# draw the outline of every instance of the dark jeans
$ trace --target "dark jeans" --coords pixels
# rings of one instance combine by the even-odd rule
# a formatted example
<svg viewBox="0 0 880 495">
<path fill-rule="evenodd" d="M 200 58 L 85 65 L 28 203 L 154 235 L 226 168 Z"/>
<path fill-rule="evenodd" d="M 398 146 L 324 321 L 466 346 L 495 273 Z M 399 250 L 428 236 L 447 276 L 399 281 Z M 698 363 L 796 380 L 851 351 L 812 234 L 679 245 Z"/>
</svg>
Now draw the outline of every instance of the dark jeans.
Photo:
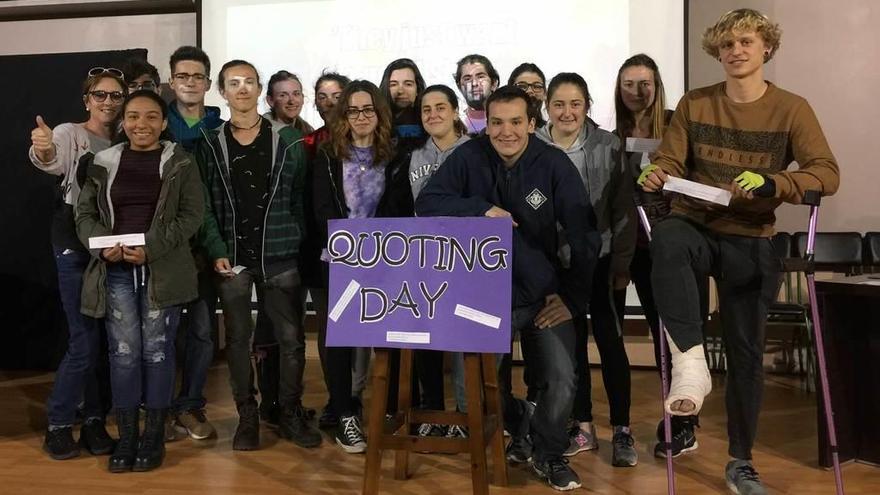
<svg viewBox="0 0 880 495">
<path fill-rule="evenodd" d="M 72 251 L 64 254 L 63 250 L 55 250 L 55 258 L 57 270 L 59 291 L 68 326 L 68 346 L 67 351 L 56 372 L 54 385 L 47 402 L 47 413 L 50 426 L 62 426 L 73 425 L 79 402 L 84 399 L 83 415 L 87 418 L 104 416 L 104 408 L 102 404 L 96 372 L 96 362 L 100 354 L 100 334 L 98 321 L 80 313 L 80 304 L 83 272 L 88 264 L 90 257 L 89 253 Z"/>
<path fill-rule="evenodd" d="M 610 256 L 599 258 L 594 274 L 590 304 L 590 325 L 600 356 L 603 381 L 609 402 L 611 426 L 630 426 L 631 387 L 631 377 L 629 363 L 624 344 L 622 332 L 624 300 L 621 300 L 621 291 L 613 291 L 610 281 Z M 577 388 L 574 401 L 573 418 L 581 422 L 592 422 L 591 381 L 588 353 L 588 326 L 586 317 L 576 317 L 573 322 L 576 334 L 575 354 L 576 360 Z"/>
<path fill-rule="evenodd" d="M 255 328 L 251 316 L 251 295 L 254 284 L 258 285 L 258 296 L 262 294 L 266 316 L 270 319 L 280 350 L 280 368 L 279 401 L 283 404 L 295 405 L 301 402 L 303 390 L 303 375 L 305 364 L 305 340 L 302 322 L 301 288 L 299 275 L 294 268 L 265 280 L 246 269 L 232 278 L 224 278 L 219 282 L 218 291 L 223 309 L 226 332 L 226 350 L 233 396 L 237 403 L 252 399 L 251 339 Z"/>
<path fill-rule="evenodd" d="M 561 458 L 569 443 L 566 425 L 571 413 L 575 390 L 575 331 L 572 321 L 567 321 L 551 328 L 539 329 L 534 325 L 533 320 L 543 306 L 542 303 L 527 307 L 514 309 L 511 320 L 512 332 L 520 331 L 524 359 L 530 371 L 529 384 L 533 389 L 536 406 L 529 423 L 529 431 L 534 447 L 535 462 L 543 462 L 551 458 Z M 511 434 L 518 435 L 524 433 L 520 428 L 523 412 L 522 401 L 503 394 L 505 427 Z"/>
<path fill-rule="evenodd" d="M 636 246 L 630 267 L 630 276 L 637 293 L 645 318 L 650 330 L 654 344 L 654 352 L 655 362 L 659 370 L 661 364 L 659 343 L 660 333 L 659 329 L 660 324 L 651 284 L 651 272 L 652 266 L 649 247 Z M 671 362 L 667 350 L 667 363 Z"/>
<path fill-rule="evenodd" d="M 213 359 L 214 344 L 212 338 L 213 330 L 216 326 L 216 311 L 217 293 L 215 285 L 215 274 L 206 271 L 198 273 L 198 299 L 186 305 L 187 315 L 181 326 L 184 348 L 181 370 L 182 379 L 179 393 L 174 403 L 174 411 L 181 412 L 204 408 L 206 403 L 203 390 L 207 379 L 207 374 Z"/>
<path fill-rule="evenodd" d="M 177 306 L 153 310 L 149 306 L 149 268 L 139 267 L 124 262 L 107 265 L 107 295 L 106 322 L 110 357 L 113 403 L 116 410 L 136 408 L 142 403 L 149 409 L 164 409 L 170 407 L 175 377 L 175 339 L 181 308 Z"/>
<path fill-rule="evenodd" d="M 729 455 L 739 459 L 750 459 L 756 432 L 763 391 L 763 369 L 762 364 L 767 311 L 777 292 L 780 275 L 780 263 L 774 252 L 770 239 L 718 234 L 680 217 L 669 217 L 655 226 L 651 253 L 654 261 L 652 279 L 659 313 L 671 338 L 682 352 L 703 343 L 700 280 L 710 275 L 715 278 L 718 290 L 720 316 L 727 362 L 726 404 L 728 417 Z"/>
</svg>

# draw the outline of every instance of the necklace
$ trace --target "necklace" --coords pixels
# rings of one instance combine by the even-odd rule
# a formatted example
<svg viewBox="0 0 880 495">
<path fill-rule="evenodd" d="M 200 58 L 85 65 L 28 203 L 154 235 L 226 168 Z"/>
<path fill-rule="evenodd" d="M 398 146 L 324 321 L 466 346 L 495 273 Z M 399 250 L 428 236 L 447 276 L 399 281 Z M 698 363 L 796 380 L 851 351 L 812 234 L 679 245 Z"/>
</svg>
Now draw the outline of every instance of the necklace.
<svg viewBox="0 0 880 495">
<path fill-rule="evenodd" d="M 372 164 L 373 159 L 372 152 L 372 148 L 359 148 L 352 145 L 353 156 L 353 160 L 358 166 L 361 171 L 365 171 L 368 166 Z"/>
<path fill-rule="evenodd" d="M 260 124 L 262 120 L 262 116 L 258 116 L 258 118 L 256 122 L 252 125 L 248 127 L 240 127 L 236 125 L 230 120 L 229 122 L 230 126 L 234 128 L 234 129 L 243 130 L 249 130 L 254 128 L 259 124 Z"/>
</svg>

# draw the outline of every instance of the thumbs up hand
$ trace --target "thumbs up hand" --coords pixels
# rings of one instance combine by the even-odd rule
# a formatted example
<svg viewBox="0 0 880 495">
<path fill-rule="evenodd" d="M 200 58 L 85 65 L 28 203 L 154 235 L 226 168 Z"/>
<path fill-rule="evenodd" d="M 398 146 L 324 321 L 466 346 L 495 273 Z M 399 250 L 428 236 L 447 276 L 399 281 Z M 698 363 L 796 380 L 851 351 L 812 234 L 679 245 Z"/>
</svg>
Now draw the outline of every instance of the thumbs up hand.
<svg viewBox="0 0 880 495">
<path fill-rule="evenodd" d="M 37 127 L 32 130 L 31 137 L 35 155 L 43 162 L 48 162 L 54 159 L 56 151 L 53 141 L 53 131 L 45 122 L 41 116 L 37 116 L 36 121 Z"/>
</svg>

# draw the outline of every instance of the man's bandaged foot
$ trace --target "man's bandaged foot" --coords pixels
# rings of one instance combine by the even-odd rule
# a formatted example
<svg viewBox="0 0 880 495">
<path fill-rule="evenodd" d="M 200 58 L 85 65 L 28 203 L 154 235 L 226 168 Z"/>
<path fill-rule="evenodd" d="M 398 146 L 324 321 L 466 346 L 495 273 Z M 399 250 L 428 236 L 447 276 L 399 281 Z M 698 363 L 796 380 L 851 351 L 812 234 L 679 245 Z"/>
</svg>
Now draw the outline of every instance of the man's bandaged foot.
<svg viewBox="0 0 880 495">
<path fill-rule="evenodd" d="M 695 346 L 682 353 L 672 340 L 667 336 L 672 359 L 672 373 L 669 393 L 665 402 L 665 407 L 668 412 L 673 415 L 689 416 L 698 414 L 702 406 L 704 398 L 711 392 L 712 384 L 707 364 L 703 344 Z"/>
</svg>

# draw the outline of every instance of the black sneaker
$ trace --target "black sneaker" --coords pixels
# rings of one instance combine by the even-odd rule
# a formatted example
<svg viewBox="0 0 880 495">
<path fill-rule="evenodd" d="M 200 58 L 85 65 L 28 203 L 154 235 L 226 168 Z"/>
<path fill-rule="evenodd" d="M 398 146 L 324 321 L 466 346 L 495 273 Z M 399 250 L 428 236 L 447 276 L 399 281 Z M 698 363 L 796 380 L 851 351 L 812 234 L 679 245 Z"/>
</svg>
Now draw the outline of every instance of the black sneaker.
<svg viewBox="0 0 880 495">
<path fill-rule="evenodd" d="M 419 427 L 417 432 L 418 436 L 423 437 L 442 437 L 446 436 L 446 429 L 444 425 L 429 423 L 422 423 Z"/>
<path fill-rule="evenodd" d="M 615 426 L 612 441 L 613 446 L 612 465 L 616 467 L 632 467 L 637 465 L 638 461 L 638 455 L 634 447 L 634 440 L 629 427 L 621 426 Z"/>
<path fill-rule="evenodd" d="M 49 454 L 52 459 L 59 460 L 64 460 L 74 458 L 80 456 L 80 447 L 73 438 L 72 429 L 72 425 L 60 428 L 52 429 L 47 429 L 43 446 L 43 450 Z"/>
<path fill-rule="evenodd" d="M 738 495 L 766 495 L 767 492 L 760 480 L 757 472 L 753 467 L 750 461 L 737 459 L 728 463 L 725 470 L 725 475 L 726 483 L 731 492 Z"/>
<path fill-rule="evenodd" d="M 264 401 L 260 403 L 259 412 L 260 419 L 265 422 L 269 426 L 274 427 L 278 427 L 279 425 L 281 413 L 281 406 L 276 402 Z"/>
<path fill-rule="evenodd" d="M 79 444 L 93 455 L 106 455 L 111 453 L 115 447 L 115 442 L 106 430 L 105 423 L 103 420 L 93 418 L 85 422 L 81 428 Z"/>
<path fill-rule="evenodd" d="M 292 406 L 286 405 L 282 408 L 280 419 L 278 432 L 281 437 L 291 441 L 300 447 L 309 448 L 317 447 L 321 442 L 321 435 L 319 431 L 311 426 L 307 422 L 307 413 L 300 403 Z"/>
<path fill-rule="evenodd" d="M 234 435 L 232 449 L 247 451 L 259 449 L 260 444 L 259 429 L 259 414 L 258 407 L 255 400 L 251 399 L 250 400 L 236 404 L 239 416 L 239 422 Z"/>
<path fill-rule="evenodd" d="M 516 464 L 522 464 L 531 462 L 533 449 L 532 443 L 528 435 L 524 437 L 513 437 L 506 449 L 506 457 L 509 462 Z"/>
<path fill-rule="evenodd" d="M 469 436 L 468 427 L 461 425 L 451 425 L 447 428 L 446 435 L 447 438 L 468 438 Z"/>
<path fill-rule="evenodd" d="M 696 450 L 699 446 L 695 434 L 695 427 L 699 426 L 698 418 L 695 416 L 673 416 L 671 419 L 672 431 L 671 450 L 673 458 L 677 457 L 684 453 Z M 666 451 L 664 447 L 664 422 L 661 420 L 657 428 L 657 437 L 658 443 L 655 445 L 654 452 L 655 457 L 666 458 Z"/>
<path fill-rule="evenodd" d="M 357 416 L 342 416 L 340 420 L 335 437 L 336 442 L 346 453 L 362 453 L 366 451 L 367 445 L 359 420 Z"/>
<path fill-rule="evenodd" d="M 568 459 L 561 457 L 556 457 L 543 462 L 534 462 L 533 469 L 537 475 L 548 482 L 552 488 L 561 491 L 567 491 L 576 489 L 581 487 L 581 483 L 579 477 L 568 465 Z"/>
<path fill-rule="evenodd" d="M 318 427 L 322 429 L 328 429 L 337 427 L 339 423 L 339 418 L 333 411 L 328 403 L 323 409 L 321 415 L 318 420 Z"/>
</svg>

